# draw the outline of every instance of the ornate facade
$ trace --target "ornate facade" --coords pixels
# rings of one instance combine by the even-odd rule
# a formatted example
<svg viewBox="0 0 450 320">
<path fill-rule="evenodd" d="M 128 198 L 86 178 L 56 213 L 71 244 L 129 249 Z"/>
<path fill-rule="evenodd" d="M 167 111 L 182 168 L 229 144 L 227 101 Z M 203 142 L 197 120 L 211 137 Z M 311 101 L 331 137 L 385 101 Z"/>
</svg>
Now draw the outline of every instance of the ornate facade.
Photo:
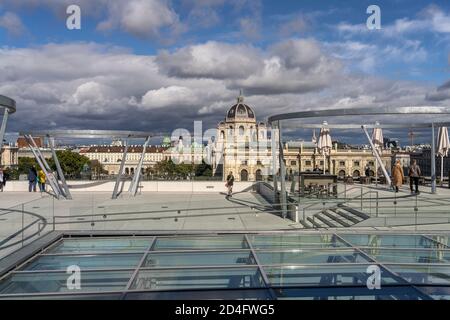
<svg viewBox="0 0 450 320">
<path fill-rule="evenodd" d="M 254 110 L 244 103 L 244 97 L 240 94 L 236 104 L 230 108 L 224 120 L 217 125 L 217 137 L 212 149 L 214 150 L 212 158 L 213 174 L 225 176 L 232 171 L 237 181 L 255 181 L 266 180 L 271 173 L 272 168 L 271 131 L 265 123 L 257 122 Z M 330 154 L 325 161 L 314 142 L 304 141 L 291 141 L 282 144 L 287 174 L 312 171 L 317 165 L 322 171 L 325 164 L 325 171 L 341 177 L 348 176 L 358 177 L 365 174 L 365 167 L 369 165 L 371 175 L 375 175 L 376 165 L 375 158 L 370 149 L 352 148 L 338 148 L 338 143 L 334 144 Z M 381 156 L 386 169 L 390 172 L 392 154 L 390 150 L 383 150 Z"/>
</svg>

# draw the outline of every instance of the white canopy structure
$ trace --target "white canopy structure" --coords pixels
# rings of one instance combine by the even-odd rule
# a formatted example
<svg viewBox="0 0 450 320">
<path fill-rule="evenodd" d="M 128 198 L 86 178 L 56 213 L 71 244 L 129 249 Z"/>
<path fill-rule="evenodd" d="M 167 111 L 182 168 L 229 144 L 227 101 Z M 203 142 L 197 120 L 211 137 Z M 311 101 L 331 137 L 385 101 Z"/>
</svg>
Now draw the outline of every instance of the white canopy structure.
<svg viewBox="0 0 450 320">
<path fill-rule="evenodd" d="M 373 129 L 372 138 L 372 142 L 375 147 L 374 152 L 375 153 L 379 153 L 380 158 L 381 156 L 380 154 L 383 148 L 384 142 L 382 128 L 379 127 L 380 123 L 376 122 L 375 126 L 377 126 Z M 375 175 L 375 179 L 377 185 L 378 183 L 378 157 L 374 157 L 376 158 Z"/>
<path fill-rule="evenodd" d="M 444 165 L 443 167 L 444 156 L 447 156 L 450 148 L 450 143 L 448 131 L 447 127 L 442 127 L 440 128 L 439 129 L 438 136 L 437 151 L 437 155 L 441 157 L 441 177 L 440 182 L 442 186 L 443 183 L 443 175 Z"/>
<path fill-rule="evenodd" d="M 326 156 L 328 156 L 329 155 L 332 148 L 332 142 L 330 134 L 330 131 L 328 127 L 328 123 L 324 120 L 323 126 L 320 131 L 320 134 L 318 142 L 318 150 L 319 148 L 321 154 L 323 155 L 324 159 L 323 173 L 325 174 L 326 168 Z"/>
</svg>

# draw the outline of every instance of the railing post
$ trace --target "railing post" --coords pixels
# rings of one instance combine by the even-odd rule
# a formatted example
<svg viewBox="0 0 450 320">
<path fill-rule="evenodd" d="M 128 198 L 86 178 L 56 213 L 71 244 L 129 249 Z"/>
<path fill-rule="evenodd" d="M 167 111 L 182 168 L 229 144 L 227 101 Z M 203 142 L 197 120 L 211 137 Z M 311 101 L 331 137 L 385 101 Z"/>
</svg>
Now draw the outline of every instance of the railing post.
<svg viewBox="0 0 450 320">
<path fill-rule="evenodd" d="M 363 189 L 361 185 L 360 191 L 361 189 L 360 195 L 361 199 L 360 203 L 361 201 L 361 208 L 360 208 L 362 212 L 363 208 Z"/>
<path fill-rule="evenodd" d="M 418 195 L 416 192 L 415 201 L 415 205 L 414 209 L 415 213 L 415 231 L 417 231 L 418 219 Z"/>
<path fill-rule="evenodd" d="M 379 193 L 377 190 L 376 195 L 376 217 L 378 217 L 379 213 Z"/>
<path fill-rule="evenodd" d="M 396 213 L 397 201 L 397 195 L 394 191 L 394 217 L 396 217 Z"/>
<path fill-rule="evenodd" d="M 21 216 L 22 220 L 21 218 L 22 222 L 21 220 L 22 224 L 22 230 L 21 228 L 22 232 L 21 247 L 23 247 L 24 237 L 24 204 L 21 205 L 22 213 L 22 218 Z"/>
<path fill-rule="evenodd" d="M 347 199 L 347 185 L 344 180 L 344 198 Z"/>
<path fill-rule="evenodd" d="M 55 231 L 55 216 L 54 201 L 54 197 L 51 197 L 52 201 L 52 208 L 53 224 L 53 231 Z"/>
</svg>

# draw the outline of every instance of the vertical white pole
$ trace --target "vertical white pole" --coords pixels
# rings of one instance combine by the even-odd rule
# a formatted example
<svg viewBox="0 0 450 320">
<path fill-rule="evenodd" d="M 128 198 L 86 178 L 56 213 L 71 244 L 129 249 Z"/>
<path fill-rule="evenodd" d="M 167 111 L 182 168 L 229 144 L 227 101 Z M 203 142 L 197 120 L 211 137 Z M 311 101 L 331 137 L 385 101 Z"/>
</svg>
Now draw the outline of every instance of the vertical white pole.
<svg viewBox="0 0 450 320">
<path fill-rule="evenodd" d="M 435 157 L 436 152 L 435 141 L 435 126 L 433 122 L 432 125 L 432 141 L 431 160 L 431 190 L 432 194 L 435 194 L 436 192 L 436 165 L 435 161 L 436 155 Z"/>
</svg>

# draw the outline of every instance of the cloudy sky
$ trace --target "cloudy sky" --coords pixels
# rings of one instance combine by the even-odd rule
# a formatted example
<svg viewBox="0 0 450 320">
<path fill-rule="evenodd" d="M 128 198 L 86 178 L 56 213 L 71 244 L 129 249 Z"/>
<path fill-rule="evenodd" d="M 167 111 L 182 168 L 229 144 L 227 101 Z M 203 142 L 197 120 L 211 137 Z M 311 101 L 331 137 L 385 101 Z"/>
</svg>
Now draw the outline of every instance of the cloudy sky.
<svg viewBox="0 0 450 320">
<path fill-rule="evenodd" d="M 171 132 L 177 128 L 193 129 L 193 120 L 203 120 L 204 129 L 213 127 L 222 119 L 242 87 L 248 104 L 253 107 L 258 119 L 262 121 L 274 113 L 329 108 L 422 105 L 448 105 L 450 101 L 450 1 L 393 0 L 375 2 L 381 9 L 381 30 L 369 30 L 366 25 L 368 7 L 373 1 L 320 0 L 316 1 L 208 0 L 0 0 L 0 92 L 17 100 L 18 111 L 10 121 L 8 131 L 19 131 L 26 128 L 45 129 L 121 129 Z M 82 15 L 81 30 L 67 30 L 66 25 L 66 7 L 72 4 L 80 5 Z"/>
</svg>

